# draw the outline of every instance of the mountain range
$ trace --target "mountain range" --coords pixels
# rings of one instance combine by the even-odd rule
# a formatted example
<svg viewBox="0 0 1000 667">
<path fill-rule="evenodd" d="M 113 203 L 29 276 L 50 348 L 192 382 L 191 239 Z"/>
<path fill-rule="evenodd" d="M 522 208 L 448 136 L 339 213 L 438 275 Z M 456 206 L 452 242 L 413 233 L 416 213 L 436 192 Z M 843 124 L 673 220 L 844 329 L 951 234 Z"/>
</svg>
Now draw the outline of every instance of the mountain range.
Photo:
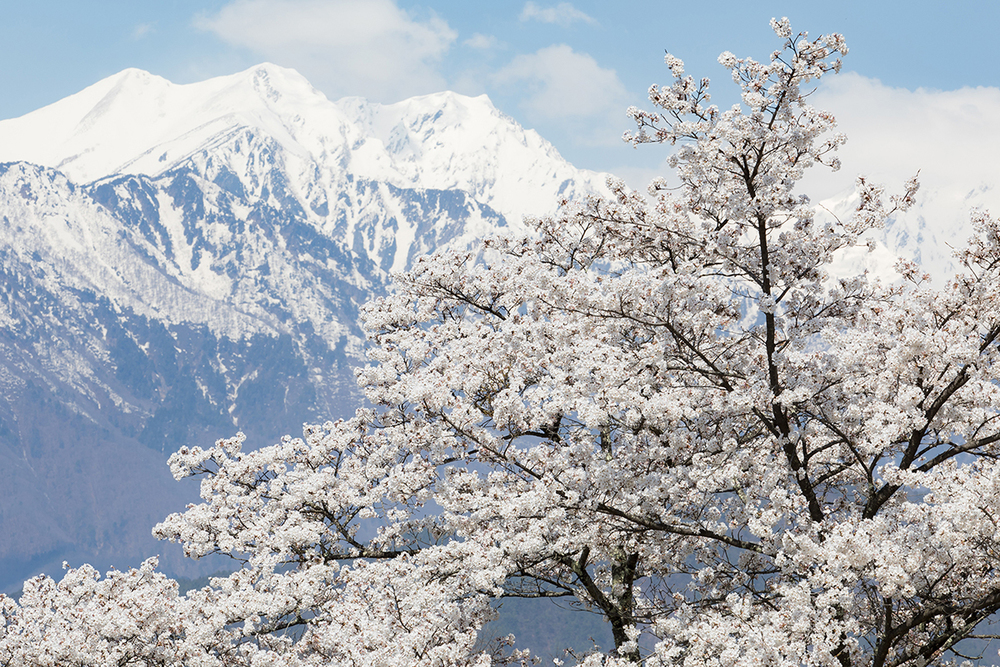
<svg viewBox="0 0 1000 667">
<path fill-rule="evenodd" d="M 351 369 L 365 361 L 357 308 L 418 256 L 446 245 L 465 246 L 492 232 L 523 229 L 523 215 L 552 213 L 560 201 L 604 191 L 605 175 L 573 168 L 550 144 L 497 110 L 487 98 L 440 93 L 383 106 L 357 98 L 330 101 L 293 70 L 265 64 L 235 75 L 182 86 L 140 70 L 128 69 L 40 110 L 0 123 L 0 480 L 5 490 L 0 508 L 0 591 L 16 590 L 24 578 L 40 571 L 55 573 L 62 562 L 124 567 L 159 552 L 162 569 L 175 575 L 197 576 L 219 565 L 186 561 L 175 546 L 156 542 L 150 535 L 152 525 L 196 498 L 197 484 L 172 481 L 165 458 L 182 445 L 205 445 L 242 429 L 257 447 L 299 432 L 303 423 L 350 415 L 360 401 Z"/>
</svg>

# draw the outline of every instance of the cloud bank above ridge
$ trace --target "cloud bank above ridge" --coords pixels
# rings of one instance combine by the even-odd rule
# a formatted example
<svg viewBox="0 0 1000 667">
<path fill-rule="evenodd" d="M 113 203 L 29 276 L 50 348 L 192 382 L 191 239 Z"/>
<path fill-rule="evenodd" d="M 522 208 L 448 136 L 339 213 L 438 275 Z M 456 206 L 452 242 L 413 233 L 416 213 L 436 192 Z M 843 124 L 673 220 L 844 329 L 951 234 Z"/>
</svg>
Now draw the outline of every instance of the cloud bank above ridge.
<svg viewBox="0 0 1000 667">
<path fill-rule="evenodd" d="M 571 120 L 565 139 L 578 146 L 618 145 L 618 138 L 627 125 L 624 111 L 631 101 L 616 70 L 601 65 L 590 55 L 558 42 L 559 34 L 577 24 L 593 29 L 599 22 L 567 2 L 550 5 L 528 2 L 508 18 L 516 24 L 536 24 L 543 46 L 530 53 L 518 51 L 492 34 L 481 32 L 462 34 L 432 10 L 406 10 L 398 0 L 232 0 L 213 13 L 198 15 L 194 25 L 254 57 L 296 69 L 332 99 L 355 95 L 374 101 L 390 103 L 414 96 L 450 89 L 472 96 L 485 93 L 498 100 L 509 99 L 547 136 L 559 133 L 567 118 Z"/>
<path fill-rule="evenodd" d="M 815 106 L 833 113 L 838 118 L 838 129 L 848 135 L 849 142 L 839 152 L 844 167 L 835 178 L 824 178 L 827 188 L 849 187 L 856 174 L 862 172 L 890 186 L 920 171 L 922 183 L 928 187 L 955 187 L 969 191 L 988 185 L 997 185 L 998 176 L 993 166 L 1000 151 L 1000 130 L 996 119 L 1000 118 L 1000 89 L 989 87 L 963 88 L 948 91 L 920 89 L 914 91 L 886 86 L 877 80 L 849 72 L 823 81 L 812 100 Z"/>
<path fill-rule="evenodd" d="M 422 18 L 415 17 L 390 0 L 234 0 L 212 15 L 202 15 L 196 21 L 197 26 L 216 35 L 225 42 L 261 55 L 264 59 L 288 65 L 299 70 L 318 87 L 334 97 L 356 95 L 379 101 L 389 101 L 445 89 L 447 84 L 437 65 L 458 36 L 445 21 L 433 14 Z"/>
<path fill-rule="evenodd" d="M 1000 89 L 992 87 L 962 88 L 955 90 L 906 89 L 887 86 L 875 79 L 848 72 L 823 81 L 810 103 L 831 113 L 838 119 L 838 130 L 848 135 L 848 143 L 839 150 L 842 170 L 832 173 L 820 166 L 808 171 L 800 189 L 814 202 L 833 209 L 838 215 L 848 215 L 847 200 L 859 173 L 884 186 L 887 194 L 901 193 L 904 181 L 918 174 L 920 185 L 914 209 L 900 215 L 880 236 L 890 250 L 919 261 L 937 280 L 952 274 L 956 267 L 951 256 L 952 249 L 963 247 L 972 232 L 969 215 L 976 208 L 1000 215 L 1000 179 L 994 167 L 1000 147 L 1000 132 L 995 119 L 1000 118 Z"/>
</svg>

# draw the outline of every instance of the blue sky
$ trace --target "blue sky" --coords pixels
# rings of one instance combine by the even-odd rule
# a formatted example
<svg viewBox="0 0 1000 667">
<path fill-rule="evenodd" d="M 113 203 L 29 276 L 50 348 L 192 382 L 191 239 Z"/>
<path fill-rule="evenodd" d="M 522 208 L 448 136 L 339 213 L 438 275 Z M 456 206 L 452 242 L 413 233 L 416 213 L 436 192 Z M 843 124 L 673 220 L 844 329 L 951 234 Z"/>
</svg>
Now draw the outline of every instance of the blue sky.
<svg viewBox="0 0 1000 667">
<path fill-rule="evenodd" d="M 861 76 L 842 83 L 840 93 L 826 98 L 863 117 L 871 114 L 856 102 L 864 84 L 895 95 L 895 102 L 913 107 L 906 91 L 934 94 L 964 89 L 967 98 L 946 99 L 951 109 L 979 105 L 980 116 L 993 114 L 969 87 L 1000 88 L 1000 71 L 995 62 L 995 34 L 1000 25 L 1000 2 L 764 2 L 671 2 L 512 1 L 302 0 L 36 0 L 29 2 L 5 2 L 0 10 L 0 39 L 5 46 L 6 66 L 0 69 L 0 118 L 12 118 L 60 99 L 126 67 L 140 67 L 180 84 L 233 73 L 264 61 L 295 68 L 333 99 L 352 94 L 387 102 L 444 89 L 475 95 L 486 93 L 501 110 L 537 130 L 578 166 L 644 176 L 657 169 L 664 153 L 654 146 L 635 150 L 620 143 L 620 134 L 630 126 L 623 112 L 631 103 L 642 107 L 649 84 L 669 81 L 662 57 L 667 50 L 686 61 L 688 73 L 717 81 L 716 101 L 729 104 L 726 73 L 715 61 L 721 50 L 764 59 L 779 43 L 767 25 L 771 17 L 789 16 L 795 30 L 845 33 L 851 50 L 844 68 Z"/>
</svg>

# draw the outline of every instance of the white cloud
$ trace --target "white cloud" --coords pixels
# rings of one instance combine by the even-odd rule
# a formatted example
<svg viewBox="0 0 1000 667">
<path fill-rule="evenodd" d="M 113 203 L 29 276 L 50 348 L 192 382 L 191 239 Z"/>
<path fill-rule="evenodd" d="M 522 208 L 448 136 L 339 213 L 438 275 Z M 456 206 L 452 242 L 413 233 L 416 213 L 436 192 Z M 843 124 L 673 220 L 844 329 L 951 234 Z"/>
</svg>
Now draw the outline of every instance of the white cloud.
<svg viewBox="0 0 1000 667">
<path fill-rule="evenodd" d="M 544 23 L 551 23 L 566 26 L 578 21 L 596 25 L 597 21 L 585 13 L 577 9 L 567 2 L 563 2 L 553 7 L 541 7 L 534 2 L 530 1 L 525 4 L 520 17 L 521 21 L 535 20 Z"/>
<path fill-rule="evenodd" d="M 297 69 L 315 85 L 332 97 L 358 95 L 381 101 L 394 101 L 414 95 L 438 91 L 447 87 L 436 66 L 458 35 L 436 15 L 419 20 L 397 6 L 394 0 L 234 0 L 213 15 L 198 17 L 196 25 L 215 34 L 228 43 L 248 50 L 267 60 Z"/>
<path fill-rule="evenodd" d="M 620 126 L 624 120 L 626 90 L 614 70 L 603 68 L 589 55 L 575 52 L 568 45 L 554 45 L 530 54 L 520 54 L 493 76 L 494 83 L 502 87 L 523 86 L 524 100 L 521 105 L 532 119 L 543 121 L 573 119 L 597 122 L 614 122 Z M 619 142 L 621 129 L 610 137 L 593 136 L 590 141 L 598 143 Z M 601 131 L 601 127 L 595 127 L 595 131 Z"/>
<path fill-rule="evenodd" d="M 838 119 L 838 130 L 848 135 L 848 142 L 840 151 L 842 170 L 833 174 L 819 166 L 808 171 L 802 190 L 816 201 L 837 195 L 851 186 L 859 172 L 886 186 L 888 193 L 901 192 L 903 182 L 919 171 L 920 189 L 915 210 L 903 215 L 887 233 L 887 245 L 921 260 L 927 269 L 939 277 L 948 271 L 950 247 L 962 246 L 970 234 L 969 213 L 973 207 L 987 208 L 994 215 L 1000 214 L 1000 188 L 995 167 L 1000 150 L 1000 89 L 982 87 L 943 91 L 919 89 L 915 91 L 888 87 L 878 81 L 849 73 L 824 80 L 810 103 L 833 114 Z"/>
<path fill-rule="evenodd" d="M 839 151 L 844 168 L 835 179 L 822 179 L 832 187 L 847 187 L 859 171 L 892 186 L 920 170 L 922 183 L 929 188 L 948 186 L 971 190 L 983 184 L 996 182 L 995 164 L 1000 153 L 1000 89 L 983 87 L 944 91 L 920 89 L 913 91 L 885 86 L 878 81 L 852 73 L 846 73 L 823 81 L 810 103 L 833 114 L 838 119 L 838 130 L 848 135 L 848 143 Z"/>
<path fill-rule="evenodd" d="M 133 40 L 139 40 L 143 38 L 154 31 L 154 24 L 150 23 L 142 23 L 134 26 L 131 35 Z"/>
<path fill-rule="evenodd" d="M 491 35 L 484 35 L 480 33 L 474 33 L 471 37 L 463 41 L 463 44 L 472 48 L 483 50 L 487 50 L 497 48 L 500 44 L 496 37 Z"/>
</svg>

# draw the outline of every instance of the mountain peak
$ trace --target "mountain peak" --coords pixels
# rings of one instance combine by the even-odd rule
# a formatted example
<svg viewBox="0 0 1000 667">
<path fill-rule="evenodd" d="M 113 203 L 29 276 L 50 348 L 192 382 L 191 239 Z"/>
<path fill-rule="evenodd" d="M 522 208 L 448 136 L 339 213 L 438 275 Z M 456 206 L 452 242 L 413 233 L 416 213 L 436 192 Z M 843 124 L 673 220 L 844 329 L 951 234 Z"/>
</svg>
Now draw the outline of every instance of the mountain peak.
<svg viewBox="0 0 1000 667">
<path fill-rule="evenodd" d="M 104 82 L 112 82 L 116 85 L 122 82 L 126 82 L 135 83 L 141 85 L 147 85 L 151 83 L 156 82 L 167 85 L 174 85 L 166 79 L 160 76 L 138 68 L 131 67 L 125 69 L 102 80 Z"/>
<path fill-rule="evenodd" d="M 292 96 L 298 98 L 315 98 L 315 102 L 329 102 L 324 94 L 312 86 L 310 82 L 296 70 L 269 63 L 262 63 L 240 73 L 227 77 L 221 77 L 249 83 L 250 87 L 263 99 L 274 103 L 287 96 Z"/>
<path fill-rule="evenodd" d="M 265 63 L 236 74 L 190 84 L 177 84 L 140 69 L 130 68 L 106 78 L 72 96 L 25 116 L 0 122 L 1 159 L 8 161 L 22 160 L 60 169 L 78 183 L 91 182 L 116 173 L 142 173 L 154 175 L 174 166 L 164 155 L 183 159 L 213 137 L 238 127 L 251 127 L 282 135 L 282 116 L 294 115 L 294 107 L 330 106 L 327 98 L 294 70 Z"/>
<path fill-rule="evenodd" d="M 53 105 L 19 118 L 0 122 L 0 161 L 22 160 L 60 169 L 75 183 L 89 183 L 116 174 L 161 175 L 186 164 L 198 171 L 214 168 L 210 181 L 224 171 L 252 181 L 244 184 L 252 192 L 261 192 L 262 164 L 247 151 L 265 151 L 262 161 L 283 160 L 291 173 L 290 186 L 305 208 L 322 207 L 320 190 L 333 200 L 344 179 L 356 177 L 406 188 L 459 189 L 501 213 L 514 225 L 525 215 L 551 212 L 561 196 L 572 196 L 603 189 L 604 176 L 575 169 L 547 142 L 498 110 L 486 95 L 472 97 L 449 91 L 415 97 L 392 104 L 379 104 L 353 97 L 331 102 L 296 71 L 267 62 L 235 74 L 182 85 L 138 69 L 127 69 Z M 254 163 L 257 175 L 252 177 L 243 173 Z"/>
</svg>

